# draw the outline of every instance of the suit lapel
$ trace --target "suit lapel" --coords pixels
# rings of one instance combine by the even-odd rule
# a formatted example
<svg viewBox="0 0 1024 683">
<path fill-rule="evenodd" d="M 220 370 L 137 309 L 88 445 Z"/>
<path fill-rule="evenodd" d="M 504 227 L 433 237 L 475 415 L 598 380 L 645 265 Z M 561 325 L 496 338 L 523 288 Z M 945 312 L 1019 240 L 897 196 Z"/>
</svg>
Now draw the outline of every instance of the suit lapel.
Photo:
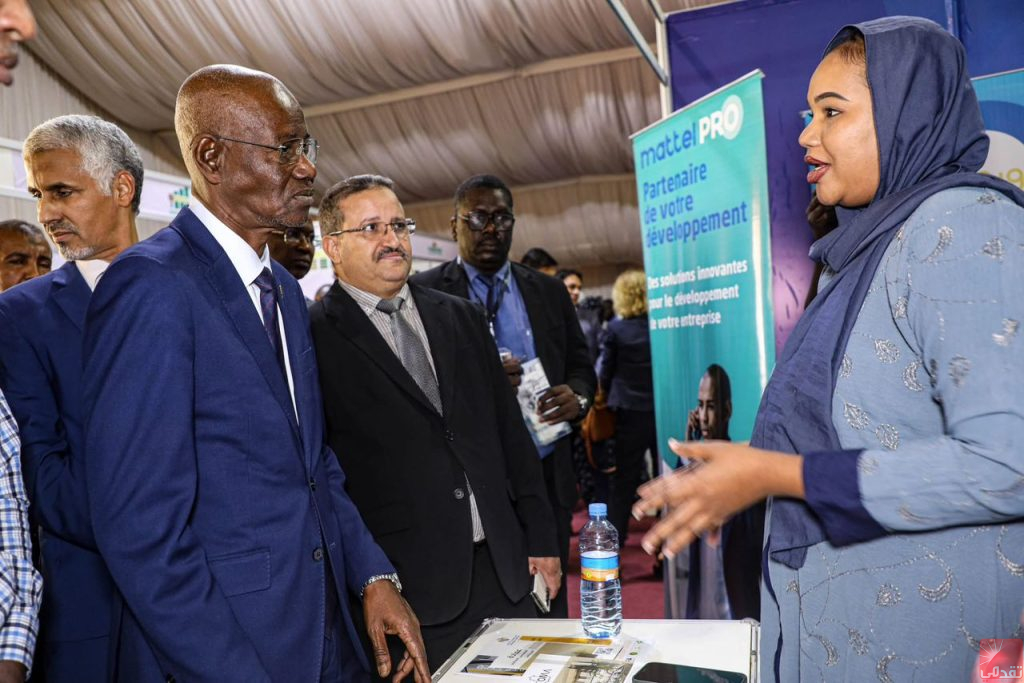
<svg viewBox="0 0 1024 683">
<path fill-rule="evenodd" d="M 433 406 L 365 313 L 340 285 L 335 283 L 324 299 L 326 313 L 332 320 L 335 330 L 357 347 L 394 382 L 415 399 L 435 413 Z"/>
<path fill-rule="evenodd" d="M 441 395 L 443 411 L 447 415 L 453 406 L 456 371 L 457 366 L 455 336 L 456 326 L 450 304 L 431 290 L 410 284 L 410 289 L 427 335 Z"/>
<path fill-rule="evenodd" d="M 54 273 L 52 296 L 56 303 L 80 332 L 84 330 L 86 315 L 91 295 L 91 291 L 74 262 L 68 262 Z"/>
<path fill-rule="evenodd" d="M 291 397 L 285 377 L 252 301 L 236 270 L 227 255 L 202 223 L 186 208 L 179 213 L 172 225 L 192 247 L 194 253 L 208 264 L 204 274 L 239 335 L 252 356 L 287 418 L 296 439 L 301 441 Z"/>
<path fill-rule="evenodd" d="M 317 417 L 320 407 L 316 398 L 313 384 L 316 380 L 312 373 L 307 373 L 301 356 L 305 350 L 310 348 L 308 337 L 302 333 L 309 327 L 305 318 L 297 307 L 305 304 L 305 299 L 287 292 L 283 286 L 279 285 L 279 306 L 281 311 L 294 387 L 296 408 L 300 418 L 299 427 L 307 460 L 307 465 L 312 472 L 314 454 L 311 447 L 316 441 L 314 430 L 317 424 Z M 275 262 L 273 268 L 275 276 L 281 283 L 285 270 Z"/>
<path fill-rule="evenodd" d="M 442 273 L 442 278 L 443 284 L 441 288 L 444 292 L 466 299 L 470 299 L 468 278 L 464 269 L 457 260 L 451 260 L 445 267 Z"/>
</svg>

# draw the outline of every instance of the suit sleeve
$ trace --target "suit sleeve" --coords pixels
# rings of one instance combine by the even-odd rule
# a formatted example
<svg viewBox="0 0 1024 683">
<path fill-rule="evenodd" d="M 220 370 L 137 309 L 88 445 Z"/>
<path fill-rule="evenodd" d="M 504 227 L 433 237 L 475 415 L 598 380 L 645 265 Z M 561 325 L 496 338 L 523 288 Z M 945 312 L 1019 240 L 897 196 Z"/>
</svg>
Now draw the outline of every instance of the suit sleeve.
<svg viewBox="0 0 1024 683">
<path fill-rule="evenodd" d="M 157 263 L 138 256 L 113 263 L 91 299 L 84 348 L 84 396 L 88 407 L 85 454 L 87 488 L 97 544 L 122 595 L 144 630 L 162 666 L 179 680 L 211 682 L 230 680 L 269 681 L 268 674 L 209 569 L 204 552 L 189 523 L 198 487 L 197 453 L 194 437 L 194 369 L 195 337 L 188 285 Z"/>
<path fill-rule="evenodd" d="M 396 572 L 394 567 L 372 536 L 354 503 L 346 492 L 346 478 L 336 454 L 324 442 L 321 455 L 321 463 L 327 478 L 333 508 L 344 545 L 345 573 L 349 591 L 358 596 L 369 577 Z M 299 289 L 298 303 L 306 328 L 310 328 L 309 312 Z M 318 368 L 314 368 L 310 376 L 315 383 L 320 375 Z M 316 396 L 322 401 L 322 393 L 317 386 Z M 312 362 L 316 363 L 315 354 Z"/>
<path fill-rule="evenodd" d="M 82 464 L 72 457 L 66 430 L 53 388 L 56 378 L 51 377 L 46 364 L 38 352 L 10 318 L 7 309 L 0 309 L 0 383 L 19 426 L 22 445 L 22 462 L 25 486 L 32 504 L 33 518 L 50 534 L 86 548 L 95 549 L 95 542 L 88 508 Z M 77 336 L 67 343 L 80 343 Z M 61 378 L 65 381 L 74 381 L 79 378 Z"/>
<path fill-rule="evenodd" d="M 480 308 L 467 306 L 477 333 L 487 369 L 486 374 L 494 395 L 506 471 L 514 497 L 513 506 L 526 532 L 529 557 L 553 557 L 559 555 L 554 520 L 547 494 L 538 453 L 524 421 L 519 404 L 509 385 L 507 376 L 499 359 L 497 348 Z"/>
<path fill-rule="evenodd" d="M 559 303 L 561 316 L 564 320 L 566 332 L 566 383 L 572 388 L 574 392 L 587 398 L 588 402 L 592 403 L 595 395 L 597 381 L 595 371 L 591 361 L 585 336 L 582 331 L 576 311 L 566 289 L 560 286 L 556 299 Z M 583 415 L 578 416 L 581 420 Z"/>
</svg>

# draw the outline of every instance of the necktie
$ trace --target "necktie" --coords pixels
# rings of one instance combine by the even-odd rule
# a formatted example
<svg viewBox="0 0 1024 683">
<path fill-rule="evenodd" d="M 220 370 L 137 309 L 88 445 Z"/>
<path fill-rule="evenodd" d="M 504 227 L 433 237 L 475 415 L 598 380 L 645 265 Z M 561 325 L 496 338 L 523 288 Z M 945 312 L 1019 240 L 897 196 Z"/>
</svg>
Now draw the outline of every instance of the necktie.
<svg viewBox="0 0 1024 683">
<path fill-rule="evenodd" d="M 281 368 L 282 372 L 285 372 L 283 349 L 278 322 L 278 308 L 277 285 L 276 281 L 269 268 L 265 268 L 254 282 L 260 292 L 260 304 L 264 327 Z"/>
<path fill-rule="evenodd" d="M 400 296 L 393 299 L 381 299 L 377 305 L 377 309 L 389 315 L 391 328 L 402 364 L 409 373 L 439 414 L 443 413 L 437 381 L 430 364 L 424 345 L 410 324 L 399 312 L 404 302 Z"/>
</svg>

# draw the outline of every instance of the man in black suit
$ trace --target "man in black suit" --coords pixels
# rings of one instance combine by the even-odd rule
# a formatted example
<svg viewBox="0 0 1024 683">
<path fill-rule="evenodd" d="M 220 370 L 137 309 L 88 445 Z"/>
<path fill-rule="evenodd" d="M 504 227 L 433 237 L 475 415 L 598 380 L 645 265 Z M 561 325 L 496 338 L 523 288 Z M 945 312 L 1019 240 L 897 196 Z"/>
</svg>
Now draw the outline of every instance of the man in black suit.
<svg viewBox="0 0 1024 683">
<path fill-rule="evenodd" d="M 536 454 L 481 312 L 466 301 L 408 283 L 414 222 L 406 218 L 389 178 L 363 174 L 333 186 L 323 198 L 319 217 L 325 246 L 338 279 L 323 300 L 311 306 L 310 316 L 326 410 L 328 439 L 348 475 L 348 491 L 376 539 L 398 571 L 406 597 L 420 618 L 430 669 L 436 670 L 485 617 L 534 617 L 531 574 L 541 573 L 553 594 L 558 591 L 561 572 L 551 514 Z"/>
<path fill-rule="evenodd" d="M 508 261 L 514 223 L 512 194 L 504 182 L 492 175 L 476 175 L 463 182 L 455 193 L 455 212 L 451 220 L 452 233 L 459 246 L 459 258 L 413 277 L 410 282 L 478 302 L 483 306 L 498 346 L 511 352 L 504 366 L 513 386 L 518 386 L 522 362 L 539 358 L 552 387 L 538 398 L 538 411 L 550 425 L 582 419 L 593 399 L 597 382 L 586 343 L 569 295 L 561 281 Z M 554 516 L 562 565 L 567 567 L 572 509 L 578 497 L 571 455 L 571 438 L 564 437 L 551 444 L 537 447 Z M 562 588 L 549 616 L 566 619 L 568 610 L 563 576 Z"/>
</svg>

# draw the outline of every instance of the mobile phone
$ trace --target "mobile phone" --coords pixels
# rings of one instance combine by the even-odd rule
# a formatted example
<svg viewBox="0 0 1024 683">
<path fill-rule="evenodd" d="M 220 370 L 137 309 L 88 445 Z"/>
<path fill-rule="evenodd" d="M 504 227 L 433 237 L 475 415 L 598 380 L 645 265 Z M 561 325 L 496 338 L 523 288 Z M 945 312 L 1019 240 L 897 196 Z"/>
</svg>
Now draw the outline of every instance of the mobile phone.
<svg viewBox="0 0 1024 683">
<path fill-rule="evenodd" d="M 539 611 L 545 614 L 549 613 L 551 608 L 550 602 L 550 598 L 546 582 L 543 576 L 539 572 L 534 575 L 533 587 L 531 595 Z"/>
<path fill-rule="evenodd" d="M 713 681 L 724 683 L 748 683 L 748 677 L 741 673 L 701 667 L 661 662 L 650 662 L 642 667 L 633 677 L 634 683 L 706 683 Z"/>
</svg>

